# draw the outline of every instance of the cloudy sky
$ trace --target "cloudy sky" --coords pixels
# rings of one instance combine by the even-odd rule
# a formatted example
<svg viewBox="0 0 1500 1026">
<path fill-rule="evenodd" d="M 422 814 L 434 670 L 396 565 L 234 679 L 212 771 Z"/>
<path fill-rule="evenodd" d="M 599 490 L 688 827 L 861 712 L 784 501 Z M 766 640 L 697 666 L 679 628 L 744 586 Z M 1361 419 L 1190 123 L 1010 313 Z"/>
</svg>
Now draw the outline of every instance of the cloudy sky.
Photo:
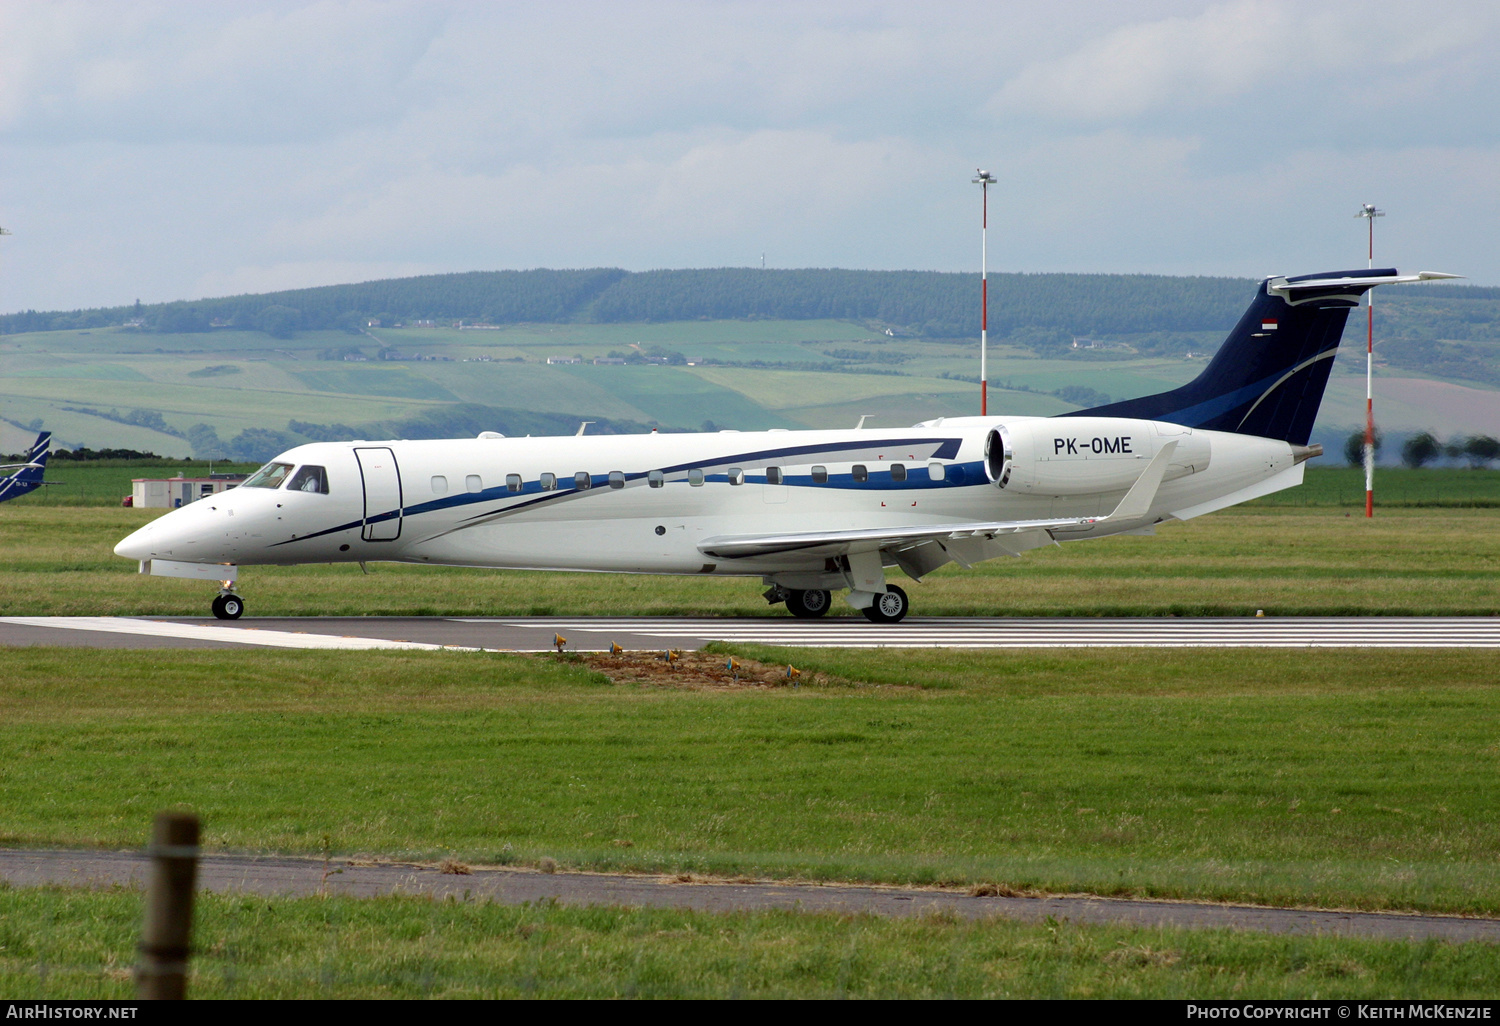
<svg viewBox="0 0 1500 1026">
<path fill-rule="evenodd" d="M 979 264 L 977 165 L 993 172 L 990 265 L 997 270 L 1256 275 L 1362 266 L 1364 238 L 1353 212 L 1366 200 L 1390 211 L 1377 227 L 1377 258 L 1412 269 L 1452 270 L 1500 286 L 1500 6 L 1483 2 L 1422 5 L 1263 0 L 1063 3 L 605 2 L 44 3 L 0 0 L 0 227 L 0 311 L 121 304 L 469 269 L 613 266 L 635 268 L 758 265 L 967 270 Z"/>
</svg>

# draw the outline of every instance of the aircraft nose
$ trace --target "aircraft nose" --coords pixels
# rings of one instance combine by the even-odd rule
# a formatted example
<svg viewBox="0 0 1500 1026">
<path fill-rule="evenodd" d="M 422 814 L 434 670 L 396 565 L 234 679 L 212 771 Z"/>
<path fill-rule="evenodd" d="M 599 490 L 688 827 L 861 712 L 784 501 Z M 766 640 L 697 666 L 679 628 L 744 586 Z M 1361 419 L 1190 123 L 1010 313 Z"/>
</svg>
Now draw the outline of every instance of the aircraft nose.
<svg viewBox="0 0 1500 1026">
<path fill-rule="evenodd" d="M 152 553 L 151 544 L 151 535 L 155 526 L 155 522 L 142 527 L 120 541 L 114 548 L 114 553 L 118 556 L 135 560 L 142 560 L 150 558 Z"/>
<path fill-rule="evenodd" d="M 194 503 L 172 511 L 140 528 L 117 544 L 115 548 L 116 555 L 137 560 L 151 559 L 156 557 L 192 561 L 206 557 L 202 547 L 217 535 L 222 540 L 222 530 L 215 530 L 218 513 L 214 506 L 201 503 Z"/>
</svg>

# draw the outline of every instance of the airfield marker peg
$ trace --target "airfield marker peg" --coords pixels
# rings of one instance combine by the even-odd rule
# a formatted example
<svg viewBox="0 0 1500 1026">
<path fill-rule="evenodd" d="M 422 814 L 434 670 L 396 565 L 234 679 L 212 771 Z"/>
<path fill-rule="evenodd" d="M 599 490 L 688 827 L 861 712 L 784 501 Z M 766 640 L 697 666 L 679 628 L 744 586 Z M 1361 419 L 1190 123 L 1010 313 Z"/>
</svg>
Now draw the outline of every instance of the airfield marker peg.
<svg viewBox="0 0 1500 1026">
<path fill-rule="evenodd" d="M 738 660 L 731 656 L 726 663 L 726 669 L 730 670 L 734 679 L 737 683 L 738 675 L 738 670 L 740 667 Z"/>
<path fill-rule="evenodd" d="M 161 812 L 155 817 L 148 854 L 151 860 L 142 936 L 139 946 L 140 960 L 136 969 L 137 997 L 144 1000 L 182 1000 L 185 996 L 191 934 L 192 907 L 199 850 L 200 824 L 196 815 L 182 812 Z"/>
<path fill-rule="evenodd" d="M 623 653 L 624 649 L 612 640 L 610 648 L 610 654 L 615 655 L 619 655 Z"/>
<path fill-rule="evenodd" d="M 786 669 L 786 678 L 794 682 L 794 686 L 797 686 L 796 682 L 797 682 L 801 675 L 801 671 L 789 664 Z"/>
<path fill-rule="evenodd" d="M 559 634 L 555 634 L 553 643 L 556 650 L 559 655 L 562 654 L 564 647 L 568 640 Z"/>
<path fill-rule="evenodd" d="M 1257 609 L 1255 616 L 1263 618 L 1265 614 L 1263 609 Z"/>
</svg>

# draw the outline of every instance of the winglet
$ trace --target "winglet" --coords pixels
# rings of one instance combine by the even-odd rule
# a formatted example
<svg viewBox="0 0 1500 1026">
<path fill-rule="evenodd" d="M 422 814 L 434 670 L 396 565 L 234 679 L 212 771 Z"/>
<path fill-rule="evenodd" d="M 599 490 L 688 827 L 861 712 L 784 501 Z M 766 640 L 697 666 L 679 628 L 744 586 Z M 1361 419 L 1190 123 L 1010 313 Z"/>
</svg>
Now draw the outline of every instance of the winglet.
<svg viewBox="0 0 1500 1026">
<path fill-rule="evenodd" d="M 1178 443 L 1175 439 L 1164 444 L 1113 512 L 1103 519 L 1108 521 L 1142 519 L 1147 516 L 1177 447 Z"/>
</svg>

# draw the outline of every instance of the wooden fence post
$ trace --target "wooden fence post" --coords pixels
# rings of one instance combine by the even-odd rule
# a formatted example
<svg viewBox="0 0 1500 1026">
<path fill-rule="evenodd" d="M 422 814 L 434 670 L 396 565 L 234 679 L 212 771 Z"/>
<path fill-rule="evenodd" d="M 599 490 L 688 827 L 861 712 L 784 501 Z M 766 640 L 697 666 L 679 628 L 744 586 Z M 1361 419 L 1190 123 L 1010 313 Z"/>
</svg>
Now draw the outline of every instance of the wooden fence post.
<svg viewBox="0 0 1500 1026">
<path fill-rule="evenodd" d="M 156 815 L 148 854 L 151 859 L 142 938 L 139 946 L 140 956 L 136 972 L 137 997 L 144 1000 L 181 999 L 185 997 L 191 934 L 192 907 L 199 850 L 200 821 L 193 813 L 163 812 Z"/>
</svg>

